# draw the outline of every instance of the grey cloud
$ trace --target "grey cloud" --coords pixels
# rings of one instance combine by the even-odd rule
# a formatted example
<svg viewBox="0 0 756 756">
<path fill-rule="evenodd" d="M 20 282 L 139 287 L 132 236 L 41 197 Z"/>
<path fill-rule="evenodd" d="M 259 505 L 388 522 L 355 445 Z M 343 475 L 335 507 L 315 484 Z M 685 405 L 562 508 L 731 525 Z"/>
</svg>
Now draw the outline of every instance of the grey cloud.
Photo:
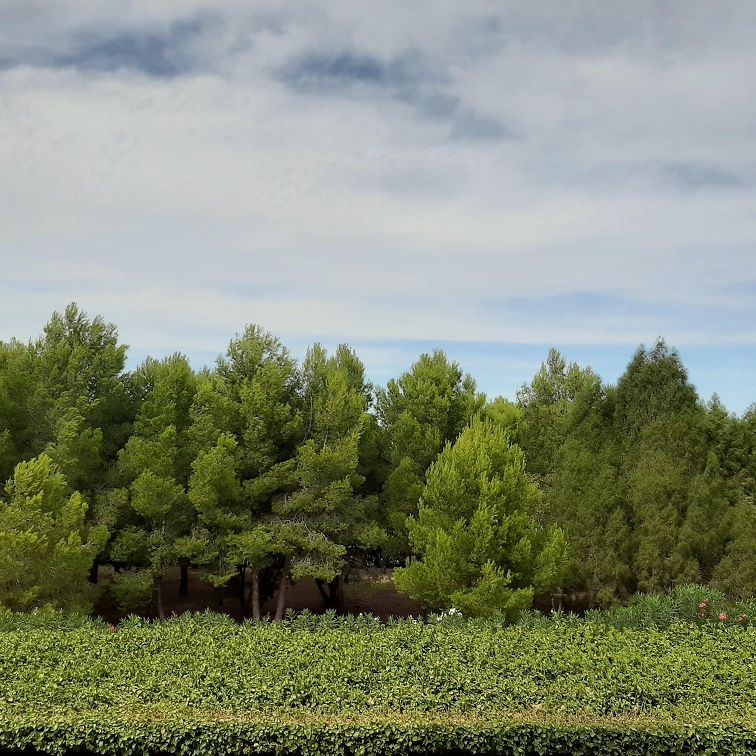
<svg viewBox="0 0 756 756">
<path fill-rule="evenodd" d="M 0 67 L 7 68 L 23 65 L 42 67 L 64 68 L 68 67 L 88 71 L 112 73 L 121 70 L 133 70 L 152 77 L 170 78 L 201 69 L 206 62 L 197 52 L 195 45 L 203 36 L 215 33 L 223 26 L 223 19 L 218 13 L 204 12 L 187 19 L 176 20 L 165 30 L 126 29 L 120 30 L 76 30 L 68 40 L 59 40 L 56 47 L 46 48 L 21 44 L 9 55 L 0 60 Z"/>
<path fill-rule="evenodd" d="M 693 162 L 676 162 L 663 165 L 661 169 L 663 176 L 682 188 L 692 190 L 708 188 L 721 188 L 726 189 L 747 187 L 746 181 L 738 175 L 715 165 Z"/>
<path fill-rule="evenodd" d="M 509 138 L 515 138 L 519 135 L 515 130 L 493 117 L 471 110 L 467 110 L 458 114 L 454 119 L 451 129 L 450 135 L 452 139 L 459 140 L 484 141 L 496 141 Z"/>
<path fill-rule="evenodd" d="M 753 25 L 756 20 L 756 5 L 735 0 L 723 0 L 715 4 L 704 0 L 671 0 L 661 3 L 656 0 L 639 0 L 629 3 L 624 0 L 606 0 L 600 3 L 583 0 L 543 0 L 539 3 L 501 3 L 497 14 L 481 16 L 475 24 L 469 25 L 467 34 L 470 44 L 475 45 L 476 33 L 480 35 L 481 43 L 498 46 L 511 42 L 558 51 L 568 56 L 595 56 L 622 50 L 661 60 L 676 60 L 680 54 L 698 56 L 705 49 L 720 45 L 723 35 L 730 45 L 752 45 Z"/>
<path fill-rule="evenodd" d="M 479 60 L 497 52 L 503 48 L 506 43 L 506 29 L 503 17 L 489 13 L 489 14 L 474 14 L 468 17 L 462 17 L 451 32 L 451 48 L 467 60 Z"/>
<path fill-rule="evenodd" d="M 419 117 L 450 122 L 449 137 L 454 140 L 493 141 L 513 137 L 516 132 L 492 116 L 463 106 L 461 98 L 449 91 L 451 83 L 446 73 L 431 66 L 423 58 L 419 51 L 408 50 L 391 58 L 382 59 L 372 54 L 343 51 L 338 53 L 310 52 L 295 56 L 278 70 L 277 76 L 286 86 L 302 94 L 325 96 L 343 96 L 386 97 L 411 107 Z"/>
<path fill-rule="evenodd" d="M 752 188 L 754 184 L 752 177 L 754 170 L 752 161 L 742 161 L 737 170 L 710 162 L 687 160 L 664 161 L 660 160 L 603 159 L 590 161 L 566 161 L 558 166 L 551 166 L 539 177 L 539 181 L 560 190 L 570 186 L 580 186 L 592 191 L 648 190 L 661 188 L 681 192 L 694 192 L 704 190 L 746 190 Z"/>
<path fill-rule="evenodd" d="M 319 94 L 366 86 L 386 91 L 396 96 L 406 96 L 427 84 L 435 84 L 444 79 L 424 65 L 418 52 L 410 50 L 386 60 L 370 54 L 348 51 L 333 53 L 315 51 L 297 55 L 282 66 L 278 73 L 279 78 L 289 87 L 304 92 Z"/>
</svg>

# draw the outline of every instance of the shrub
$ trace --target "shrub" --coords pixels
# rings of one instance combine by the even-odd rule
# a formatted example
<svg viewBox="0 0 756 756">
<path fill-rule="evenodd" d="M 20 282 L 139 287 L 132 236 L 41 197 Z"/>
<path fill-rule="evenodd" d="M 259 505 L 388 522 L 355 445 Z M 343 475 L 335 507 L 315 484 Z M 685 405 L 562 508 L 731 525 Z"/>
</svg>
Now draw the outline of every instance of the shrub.
<svg viewBox="0 0 756 756">
<path fill-rule="evenodd" d="M 13 627 L 0 617 L 0 733 L 0 749 L 32 747 L 41 752 L 62 753 L 77 747 L 108 754 L 143 752 L 190 753 L 421 753 L 435 750 L 468 753 L 640 753 L 751 752 L 756 746 L 756 681 L 752 673 L 756 651 L 756 629 L 725 621 L 696 625 L 674 622 L 666 629 L 620 630 L 605 623 L 564 616 L 543 622 L 531 616 L 519 626 L 506 626 L 502 621 L 462 619 L 453 615 L 425 622 L 401 619 L 384 626 L 371 616 L 342 617 L 304 613 L 280 623 L 238 623 L 210 612 L 153 622 L 130 617 L 116 632 L 99 622 L 60 623 L 60 614 L 47 626 Z"/>
<path fill-rule="evenodd" d="M 152 597 L 154 579 L 151 570 L 141 570 L 135 571 L 127 570 L 122 572 L 114 574 L 113 578 L 108 587 L 119 608 L 123 611 L 137 611 L 148 606 Z"/>
<path fill-rule="evenodd" d="M 619 628 L 650 628 L 665 629 L 676 623 L 700 624 L 720 624 L 724 623 L 744 625 L 748 625 L 756 610 L 756 601 L 746 602 L 732 602 L 723 593 L 705 586 L 690 584 L 677 587 L 665 594 L 642 594 L 635 596 L 629 605 L 605 610 L 593 610 L 586 613 L 585 619 L 590 622 L 599 623 Z"/>
</svg>

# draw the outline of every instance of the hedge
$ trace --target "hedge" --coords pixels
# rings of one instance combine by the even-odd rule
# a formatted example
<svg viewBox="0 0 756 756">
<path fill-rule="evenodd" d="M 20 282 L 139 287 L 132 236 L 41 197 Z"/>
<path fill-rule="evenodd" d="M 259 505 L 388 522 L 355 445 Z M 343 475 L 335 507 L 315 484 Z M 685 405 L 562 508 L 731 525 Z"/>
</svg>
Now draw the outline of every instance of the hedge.
<svg viewBox="0 0 756 756">
<path fill-rule="evenodd" d="M 214 754 L 251 753 L 753 753 L 756 749 L 756 630 L 752 627 L 705 627 L 677 624 L 665 630 L 622 630 L 594 623 L 553 622 L 543 627 L 505 627 L 494 622 L 446 620 L 428 624 L 404 620 L 384 626 L 370 618 L 305 617 L 278 624 L 237 624 L 216 615 L 193 615 L 155 624 L 132 620 L 117 629 L 79 621 L 47 628 L 28 623 L 18 630 L 6 621 L 0 623 L 0 748 L 55 753 L 74 751 L 107 754 L 158 753 Z"/>
</svg>

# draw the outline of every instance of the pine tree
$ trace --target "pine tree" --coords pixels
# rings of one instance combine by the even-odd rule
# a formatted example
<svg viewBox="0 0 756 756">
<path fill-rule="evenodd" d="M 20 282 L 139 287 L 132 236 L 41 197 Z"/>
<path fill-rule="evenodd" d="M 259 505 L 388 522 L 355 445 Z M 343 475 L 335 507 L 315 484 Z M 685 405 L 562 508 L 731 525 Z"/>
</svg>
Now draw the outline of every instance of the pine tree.
<svg viewBox="0 0 756 756">
<path fill-rule="evenodd" d="M 332 358 L 317 343 L 308 353 L 302 367 L 303 381 L 303 420 L 304 440 L 297 450 L 292 478 L 294 489 L 274 503 L 272 524 L 275 538 L 284 554 L 285 566 L 280 582 L 277 618 L 281 617 L 284 608 L 286 580 L 307 577 L 315 578 L 327 603 L 335 604 L 338 594 L 338 581 L 346 565 L 346 554 L 356 548 L 374 548 L 384 540 L 384 534 L 369 517 L 370 502 L 356 493 L 363 480 L 359 472 L 360 438 L 367 419 L 368 395 L 364 389 L 363 370 L 355 354 L 342 345 Z"/>
<path fill-rule="evenodd" d="M 379 421 L 385 430 L 384 441 L 388 472 L 383 488 L 383 498 L 388 532 L 391 537 L 386 549 L 393 558 L 402 557 L 409 553 L 405 521 L 407 517 L 417 513 L 418 502 L 423 489 L 425 473 L 448 441 L 454 441 L 472 418 L 483 406 L 486 397 L 477 393 L 475 383 L 471 377 L 463 373 L 458 364 L 449 360 L 443 351 L 437 350 L 430 355 L 424 353 L 400 379 L 389 381 L 385 390 L 378 392 L 377 403 Z"/>
<path fill-rule="evenodd" d="M 18 464 L 5 489 L 6 499 L 0 499 L 0 603 L 14 609 L 26 609 L 46 605 L 72 610 L 87 611 L 91 608 L 92 594 L 87 575 L 95 558 L 107 539 L 107 531 L 101 526 L 87 528 L 85 521 L 88 505 L 80 493 L 70 491 L 66 480 L 58 467 L 46 454 Z"/>
<path fill-rule="evenodd" d="M 128 600 L 138 605 L 146 602 L 148 589 L 154 593 L 158 616 L 164 617 L 162 586 L 166 570 L 178 564 L 183 554 L 177 547 L 179 539 L 188 533 L 193 520 L 193 513 L 187 495 L 191 458 L 189 430 L 190 410 L 196 390 L 196 378 L 185 357 L 177 354 L 160 361 L 148 359 L 137 371 L 135 381 L 141 384 L 142 401 L 133 426 L 133 433 L 120 453 L 114 475 L 121 488 L 106 493 L 101 499 L 98 511 L 102 520 L 109 519 L 118 530 L 110 547 L 110 558 L 146 574 L 122 573 L 116 576 L 114 589 L 125 609 Z M 140 596 L 134 590 L 139 585 L 145 593 Z"/>
<path fill-rule="evenodd" d="M 300 379 L 294 360 L 279 340 L 254 324 L 231 342 L 225 356 L 219 358 L 216 371 L 201 377 L 192 410 L 191 439 L 195 456 L 189 487 L 189 497 L 197 513 L 197 526 L 190 537 L 179 542 L 184 553 L 201 565 L 204 576 L 219 588 L 238 576 L 240 586 L 239 597 L 244 611 L 251 604 L 252 617 L 259 618 L 261 600 L 260 579 L 262 570 L 282 565 L 287 546 L 277 536 L 270 517 L 273 502 L 294 488 L 295 451 L 302 438 Z M 250 596 L 245 595 L 248 572 L 251 584 Z"/>
<path fill-rule="evenodd" d="M 404 568 L 396 571 L 397 587 L 432 609 L 459 608 L 466 614 L 481 615 L 500 612 L 511 619 L 531 604 L 534 593 L 554 590 L 561 585 L 566 562 L 564 534 L 557 528 L 544 529 L 536 519 L 541 497 L 538 487 L 526 476 L 522 450 L 512 443 L 503 429 L 489 419 L 474 419 L 453 444 L 448 444 L 429 470 L 421 498 L 418 516 L 408 519 L 410 541 L 417 556 Z"/>
</svg>

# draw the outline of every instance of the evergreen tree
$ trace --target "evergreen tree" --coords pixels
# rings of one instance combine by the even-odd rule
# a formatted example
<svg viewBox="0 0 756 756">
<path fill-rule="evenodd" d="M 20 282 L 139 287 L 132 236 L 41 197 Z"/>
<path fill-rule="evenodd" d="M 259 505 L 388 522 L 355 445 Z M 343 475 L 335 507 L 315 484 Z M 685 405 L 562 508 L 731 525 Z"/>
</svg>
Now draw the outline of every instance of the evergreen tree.
<svg viewBox="0 0 756 756">
<path fill-rule="evenodd" d="M 182 555 L 176 540 L 188 534 L 193 518 L 186 491 L 192 458 L 189 432 L 191 407 L 196 389 L 196 378 L 185 356 L 177 354 L 160 361 L 149 359 L 137 370 L 135 382 L 141 384 L 142 401 L 134 423 L 132 435 L 119 455 L 115 478 L 121 487 L 104 495 L 98 509 L 101 520 L 110 519 L 111 526 L 121 526 L 110 547 L 110 559 L 148 573 L 141 576 L 130 572 L 117 575 L 114 589 L 124 605 L 126 600 L 144 603 L 149 595 L 137 595 L 134 587 L 153 590 L 158 616 L 164 617 L 162 586 L 166 569 L 179 563 Z"/>
<path fill-rule="evenodd" d="M 260 573 L 264 568 L 281 566 L 287 546 L 274 538 L 270 515 L 274 501 L 294 488 L 295 452 L 302 436 L 300 380 L 295 361 L 278 339 L 257 326 L 249 326 L 242 335 L 231 341 L 226 355 L 218 360 L 216 372 L 201 377 L 192 411 L 191 436 L 195 453 L 189 487 L 189 497 L 197 512 L 198 526 L 190 538 L 181 542 L 182 549 L 203 567 L 204 574 L 216 586 L 224 586 L 238 575 L 242 607 L 251 604 L 253 618 L 260 615 Z M 245 590 L 248 571 L 252 590 L 247 598 Z"/>
<path fill-rule="evenodd" d="M 281 576 L 276 617 L 280 619 L 284 610 L 286 580 L 307 577 L 316 578 L 326 600 L 330 603 L 336 600 L 338 581 L 345 567 L 347 552 L 356 548 L 378 547 L 384 538 L 384 532 L 370 519 L 368 501 L 355 493 L 363 480 L 359 472 L 359 445 L 363 428 L 368 419 L 366 414 L 369 396 L 364 389 L 363 370 L 356 354 L 342 345 L 333 357 L 329 357 L 323 348 L 316 344 L 308 353 L 302 367 L 303 383 L 303 418 L 304 440 L 297 450 L 292 478 L 294 489 L 274 503 L 271 523 L 275 539 L 283 553 L 285 568 Z M 329 583 L 330 594 L 326 594 L 322 586 Z"/>
<path fill-rule="evenodd" d="M 733 510 L 731 519 L 732 529 L 732 536 L 726 547 L 725 554 L 714 570 L 713 583 L 731 596 L 740 599 L 752 599 L 756 594 L 756 505 L 751 498 L 743 498 Z"/>
<path fill-rule="evenodd" d="M 600 389 L 600 381 L 590 368 L 582 369 L 575 363 L 568 364 L 558 350 L 550 349 L 546 362 L 542 365 L 530 384 L 522 387 L 516 396 L 523 411 L 520 434 L 522 444 L 527 456 L 529 473 L 539 476 L 547 476 L 551 471 L 557 451 L 570 432 L 570 424 L 576 424 L 571 416 L 573 405 L 581 395 L 591 395 Z"/>
<path fill-rule="evenodd" d="M 62 314 L 55 312 L 44 329 L 43 336 L 28 346 L 29 356 L 27 361 L 31 390 L 26 398 L 25 417 L 26 426 L 21 442 L 17 447 L 25 459 L 44 451 L 59 464 L 70 485 L 86 494 L 92 494 L 104 485 L 109 466 L 128 436 L 134 408 L 127 391 L 123 373 L 126 347 L 118 343 L 117 328 L 100 317 L 90 318 L 74 304 L 69 304 Z"/>
<path fill-rule="evenodd" d="M 639 348 L 618 382 L 615 397 L 614 428 L 620 446 L 622 475 L 626 485 L 624 496 L 631 512 L 634 525 L 634 574 L 638 589 L 645 592 L 663 591 L 678 583 L 690 582 L 701 578 L 697 562 L 690 558 L 690 548 L 680 545 L 681 533 L 691 502 L 691 485 L 697 474 L 703 472 L 707 457 L 703 409 L 678 354 L 660 340 L 651 350 Z"/>
<path fill-rule="evenodd" d="M 632 557 L 630 518 L 623 501 L 617 465 L 617 450 L 612 434 L 612 400 L 591 369 L 567 363 L 557 350 L 552 349 L 531 383 L 518 391 L 518 403 L 521 409 L 518 437 L 524 449 L 529 472 L 534 473 L 545 493 L 544 520 L 563 529 L 568 544 L 570 557 L 564 585 L 573 592 L 586 593 L 591 600 L 609 603 L 633 590 L 630 564 Z"/>
<path fill-rule="evenodd" d="M 398 588 L 433 609 L 459 608 L 466 614 L 482 615 L 500 612 L 512 619 L 532 602 L 534 593 L 554 590 L 560 586 L 566 564 L 566 552 L 563 532 L 557 528 L 543 529 L 536 518 L 541 495 L 536 485 L 526 476 L 522 449 L 511 443 L 505 430 L 490 420 L 474 419 L 453 444 L 448 444 L 429 469 L 417 516 L 408 519 L 410 539 L 417 558 L 395 574 Z"/>
<path fill-rule="evenodd" d="M 628 445 L 634 445 L 645 429 L 657 421 L 669 418 L 695 415 L 700 408 L 695 388 L 689 383 L 687 372 L 678 353 L 668 347 L 660 338 L 652 349 L 639 348 L 618 381 L 615 404 L 615 421 L 618 433 Z"/>
<path fill-rule="evenodd" d="M 719 474 L 716 479 L 730 505 L 728 518 L 725 524 L 729 527 L 726 547 L 721 559 L 714 569 L 713 583 L 732 596 L 745 599 L 756 596 L 756 483 L 756 405 L 751 405 L 740 420 L 727 412 L 715 395 L 708 407 L 708 428 L 712 447 L 719 463 Z M 723 524 L 717 517 L 717 513 L 710 516 L 699 532 L 719 534 Z"/>
<path fill-rule="evenodd" d="M 483 406 L 485 397 L 477 393 L 475 383 L 469 375 L 463 374 L 458 364 L 449 360 L 443 351 L 437 350 L 430 355 L 424 353 L 400 379 L 389 381 L 385 390 L 378 391 L 377 404 L 379 422 L 385 430 L 384 441 L 388 472 L 383 488 L 383 497 L 388 531 L 391 537 L 386 548 L 393 558 L 409 554 L 405 522 L 407 517 L 416 513 L 419 499 L 423 489 L 425 472 L 441 451 L 447 441 L 454 441 L 472 418 Z"/>
<path fill-rule="evenodd" d="M 629 515 L 621 497 L 621 488 L 610 447 L 596 449 L 584 435 L 578 433 L 568 438 L 558 451 L 546 495 L 547 520 L 556 524 L 563 529 L 569 546 L 570 559 L 565 582 L 567 588 L 575 592 L 586 592 L 591 600 L 601 604 L 611 604 L 618 598 L 625 598 L 632 590 L 632 545 Z"/>
<path fill-rule="evenodd" d="M 19 461 L 30 456 L 31 444 L 29 437 L 30 420 L 29 413 L 29 397 L 38 379 L 37 363 L 27 346 L 15 340 L 8 342 L 0 342 L 0 483 L 8 479 Z"/>
<path fill-rule="evenodd" d="M 92 594 L 87 575 L 95 558 L 107 539 L 107 531 L 102 527 L 87 528 L 85 522 L 87 503 L 78 491 L 71 493 L 65 478 L 57 466 L 46 454 L 18 464 L 5 489 L 6 499 L 0 499 L 0 603 L 14 609 L 26 609 L 46 605 L 72 610 L 87 611 L 91 608 Z"/>
</svg>

